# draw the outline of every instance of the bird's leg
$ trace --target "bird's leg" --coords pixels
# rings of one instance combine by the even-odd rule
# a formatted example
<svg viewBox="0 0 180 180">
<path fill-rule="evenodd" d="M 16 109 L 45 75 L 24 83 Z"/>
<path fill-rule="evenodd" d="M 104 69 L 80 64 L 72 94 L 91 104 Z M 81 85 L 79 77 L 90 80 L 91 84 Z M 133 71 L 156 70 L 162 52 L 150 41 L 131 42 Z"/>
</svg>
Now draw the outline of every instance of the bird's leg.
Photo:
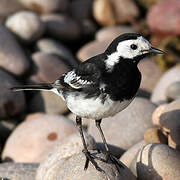
<svg viewBox="0 0 180 180">
<path fill-rule="evenodd" d="M 100 133 L 101 137 L 103 141 L 104 147 L 105 145 L 106 155 L 106 161 L 108 162 L 109 159 L 113 162 L 116 164 L 114 165 L 119 164 L 117 165 L 122 166 L 117 158 L 115 157 L 110 153 L 108 145 L 105 138 L 104 134 L 100 125 L 101 123 L 101 119 L 99 120 L 95 120 L 96 124 L 96 126 L 98 129 Z"/>
<path fill-rule="evenodd" d="M 84 136 L 82 128 L 82 121 L 81 117 L 77 116 L 76 117 L 76 124 L 78 128 L 83 144 L 84 147 L 83 152 L 85 154 L 86 158 L 86 162 L 84 168 L 85 171 L 88 167 L 89 161 L 93 164 L 98 171 L 102 171 L 102 170 L 97 164 L 94 159 L 91 155 L 87 148 L 87 147 Z"/>
</svg>

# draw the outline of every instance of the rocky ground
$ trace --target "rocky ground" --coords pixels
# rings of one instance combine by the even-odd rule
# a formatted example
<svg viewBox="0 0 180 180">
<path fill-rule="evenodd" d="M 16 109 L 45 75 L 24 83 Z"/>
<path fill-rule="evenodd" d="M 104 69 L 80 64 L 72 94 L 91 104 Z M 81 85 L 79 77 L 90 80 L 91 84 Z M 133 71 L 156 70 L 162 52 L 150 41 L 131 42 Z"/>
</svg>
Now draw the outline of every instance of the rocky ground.
<svg viewBox="0 0 180 180">
<path fill-rule="evenodd" d="M 0 179 L 9 180 L 78 180 L 103 180 L 107 179 L 116 180 L 133 180 L 137 179 L 150 180 L 180 180 L 180 35 L 180 0 L 65 0 L 0 0 L 0 131 L 0 150 L 1 154 L 0 173 Z M 98 166 L 105 171 L 99 172 L 90 163 L 88 169 L 84 171 L 85 158 L 82 152 L 82 143 L 74 122 L 75 116 L 69 112 L 64 101 L 54 94 L 47 92 L 13 92 L 8 89 L 14 85 L 25 84 L 51 82 L 86 59 L 104 51 L 112 39 L 125 32 L 138 32 L 142 34 L 156 47 L 167 52 L 162 56 L 156 56 L 142 60 L 138 66 L 143 75 L 141 86 L 136 98 L 125 110 L 113 117 L 105 119 L 101 124 L 113 155 L 120 160 L 120 170 L 112 163 L 106 163 L 97 159 Z M 93 120 L 84 119 L 83 121 L 87 144 L 92 153 L 103 159 L 105 158 L 103 153 L 97 153 L 96 149 L 105 151 Z"/>
</svg>

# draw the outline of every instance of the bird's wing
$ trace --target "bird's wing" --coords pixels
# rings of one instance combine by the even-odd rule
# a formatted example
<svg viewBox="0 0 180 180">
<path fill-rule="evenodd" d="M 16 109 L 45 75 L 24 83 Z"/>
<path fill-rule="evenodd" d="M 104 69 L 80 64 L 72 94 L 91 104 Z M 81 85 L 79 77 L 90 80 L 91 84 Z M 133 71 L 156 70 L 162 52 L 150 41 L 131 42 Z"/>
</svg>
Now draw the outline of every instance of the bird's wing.
<svg viewBox="0 0 180 180">
<path fill-rule="evenodd" d="M 97 84 L 100 73 L 99 69 L 97 68 L 95 64 L 91 63 L 82 63 L 75 69 L 67 73 L 64 77 L 64 83 L 68 84 L 71 87 L 75 89 L 80 89 L 89 85 Z"/>
</svg>

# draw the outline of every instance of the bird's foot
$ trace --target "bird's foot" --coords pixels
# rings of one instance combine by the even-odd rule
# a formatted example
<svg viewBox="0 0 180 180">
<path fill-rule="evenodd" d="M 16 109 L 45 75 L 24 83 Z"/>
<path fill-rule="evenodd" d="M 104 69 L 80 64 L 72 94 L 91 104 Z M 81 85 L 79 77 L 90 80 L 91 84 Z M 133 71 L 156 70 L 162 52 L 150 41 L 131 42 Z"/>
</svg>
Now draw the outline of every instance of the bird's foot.
<svg viewBox="0 0 180 180">
<path fill-rule="evenodd" d="M 81 151 L 85 154 L 86 158 L 85 167 L 84 165 L 84 170 L 87 170 L 89 163 L 89 161 L 93 164 L 96 169 L 101 172 L 103 171 L 98 165 L 95 161 L 95 159 L 94 161 L 95 157 L 91 155 L 89 151 L 85 150 Z"/>
<path fill-rule="evenodd" d="M 124 168 L 124 167 L 116 157 L 109 152 L 106 152 L 106 162 L 107 162 L 111 161 L 116 167 L 119 172 L 119 168 Z"/>
</svg>

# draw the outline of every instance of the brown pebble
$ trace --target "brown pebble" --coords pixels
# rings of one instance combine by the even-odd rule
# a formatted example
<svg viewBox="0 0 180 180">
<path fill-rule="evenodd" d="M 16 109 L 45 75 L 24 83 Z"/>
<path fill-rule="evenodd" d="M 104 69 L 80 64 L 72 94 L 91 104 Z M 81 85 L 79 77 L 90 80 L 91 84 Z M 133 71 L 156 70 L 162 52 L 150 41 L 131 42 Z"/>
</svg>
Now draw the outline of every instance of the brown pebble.
<svg viewBox="0 0 180 180">
<path fill-rule="evenodd" d="M 147 129 L 147 130 L 144 134 L 144 139 L 146 143 L 147 144 L 156 143 L 160 143 L 167 144 L 167 139 L 165 135 L 161 132 L 161 130 L 155 127 L 156 128 L 151 128 Z"/>
</svg>

